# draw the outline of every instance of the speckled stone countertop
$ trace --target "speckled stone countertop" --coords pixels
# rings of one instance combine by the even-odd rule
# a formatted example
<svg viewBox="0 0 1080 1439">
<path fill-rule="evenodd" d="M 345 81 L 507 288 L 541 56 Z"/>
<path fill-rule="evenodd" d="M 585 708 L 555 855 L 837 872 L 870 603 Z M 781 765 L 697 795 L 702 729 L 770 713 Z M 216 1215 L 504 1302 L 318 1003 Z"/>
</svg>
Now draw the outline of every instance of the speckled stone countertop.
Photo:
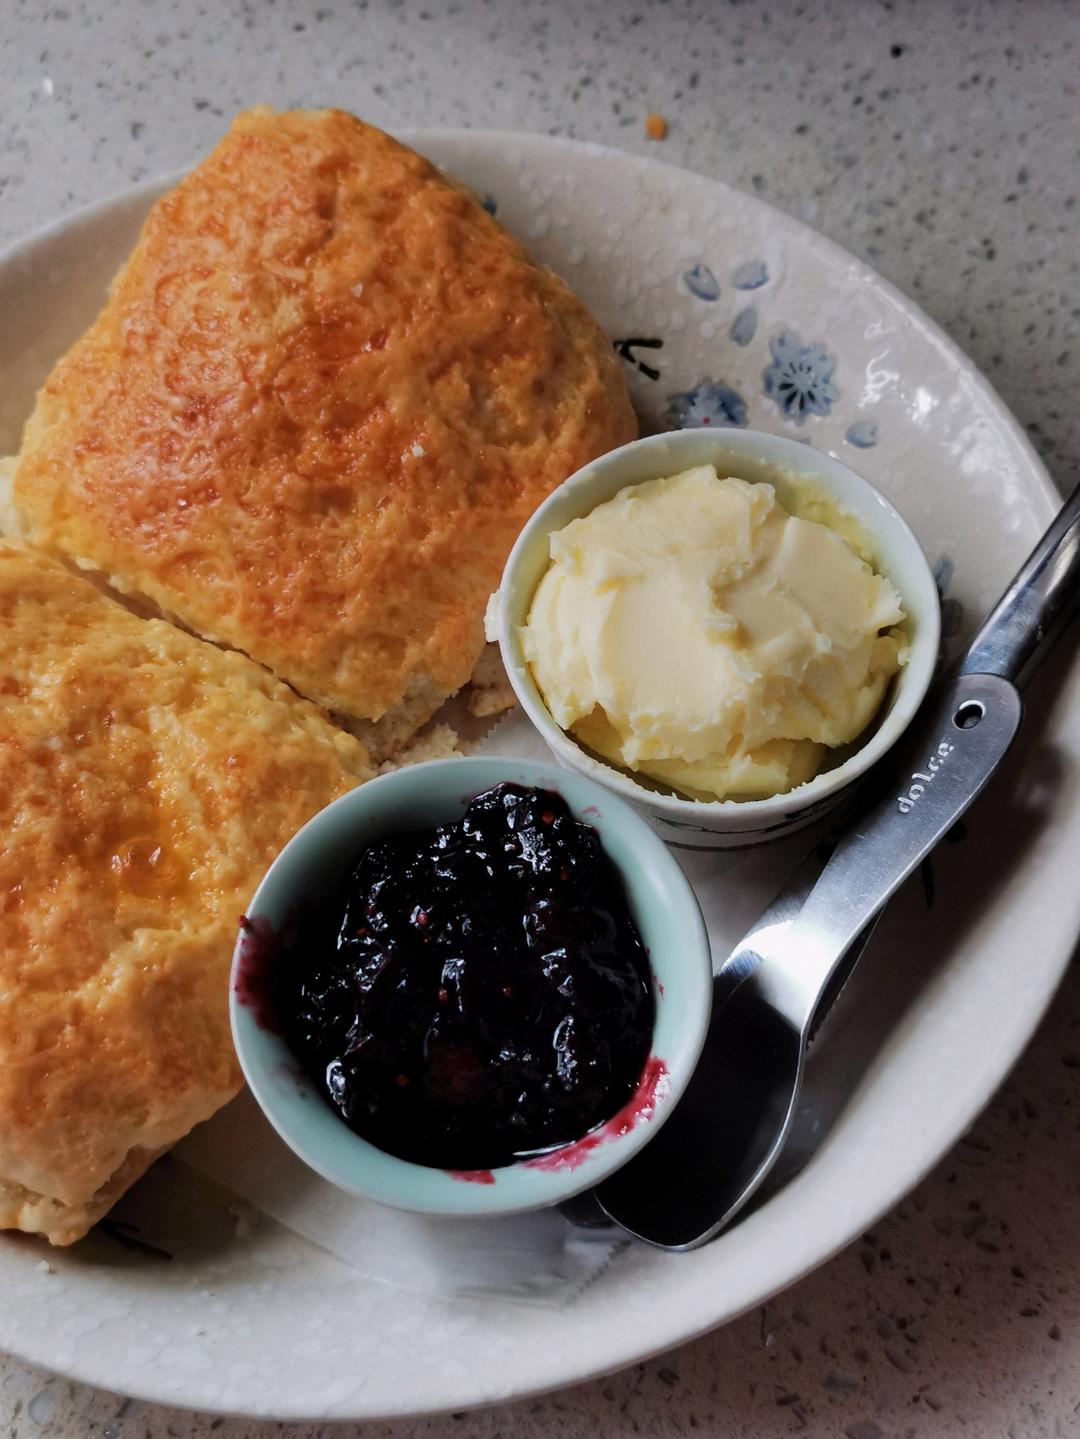
<svg viewBox="0 0 1080 1439">
<path fill-rule="evenodd" d="M 1080 7 L 1031 0 L 1019 5 L 867 3 L 568 3 L 564 0 L 354 0 L 187 0 L 4 0 L 0 8 L 0 246 L 83 204 L 199 156 L 246 103 L 339 104 L 382 126 L 461 125 L 566 134 L 658 156 L 751 190 L 821 229 L 870 262 L 924 306 L 988 373 L 1065 489 L 1080 469 Z M 974 1129 L 928 1179 L 871 1233 L 786 1294 L 719 1332 L 666 1357 L 571 1392 L 475 1415 L 372 1428 L 396 1439 L 499 1439 L 504 1433 L 709 1434 L 764 1439 L 795 1433 L 881 1439 L 896 1437 L 1080 1435 L 1080 968 L 1074 963 L 1052 1011 L 1013 1077 Z M 282 1428 L 169 1411 L 78 1386 L 0 1358 L 0 1429 L 10 1434 L 155 1439 L 193 1434 L 268 1435 Z M 668 118 L 668 139 L 649 142 L 642 125 L 648 110 Z"/>
</svg>

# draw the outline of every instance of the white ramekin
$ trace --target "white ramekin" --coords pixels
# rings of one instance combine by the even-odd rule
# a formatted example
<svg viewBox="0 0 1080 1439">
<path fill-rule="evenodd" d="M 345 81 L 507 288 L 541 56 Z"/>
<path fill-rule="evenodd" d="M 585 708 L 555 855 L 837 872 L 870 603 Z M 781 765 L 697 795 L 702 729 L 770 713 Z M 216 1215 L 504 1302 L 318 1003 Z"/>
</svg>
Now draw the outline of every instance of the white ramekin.
<svg viewBox="0 0 1080 1439">
<path fill-rule="evenodd" d="M 750 845 L 791 833 L 823 815 L 886 753 L 908 726 L 924 698 L 937 662 L 940 628 L 939 598 L 931 570 L 915 536 L 894 507 L 869 483 L 839 461 L 795 440 L 754 431 L 690 429 L 640 438 L 589 463 L 557 488 L 526 523 L 507 561 L 494 602 L 493 619 L 504 665 L 517 699 L 560 763 L 600 782 L 638 807 L 666 841 L 695 848 L 726 848 Z M 864 742 L 840 764 L 787 793 L 760 800 L 698 801 L 662 790 L 594 757 L 557 725 L 546 706 L 522 653 L 521 634 L 537 586 L 549 564 L 549 536 L 626 487 L 708 463 L 715 464 L 720 475 L 773 483 L 782 502 L 786 485 L 808 482 L 853 514 L 873 542 L 879 566 L 899 590 L 908 619 L 910 654 L 891 687 L 881 715 Z"/>
</svg>

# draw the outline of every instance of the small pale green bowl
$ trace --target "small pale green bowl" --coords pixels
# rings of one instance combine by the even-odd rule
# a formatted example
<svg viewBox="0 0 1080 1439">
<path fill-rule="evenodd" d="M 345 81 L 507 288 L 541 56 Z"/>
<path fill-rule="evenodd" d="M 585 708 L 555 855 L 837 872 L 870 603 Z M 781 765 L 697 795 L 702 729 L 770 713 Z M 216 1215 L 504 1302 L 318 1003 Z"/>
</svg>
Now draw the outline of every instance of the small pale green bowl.
<svg viewBox="0 0 1080 1439">
<path fill-rule="evenodd" d="M 703 919 L 691 887 L 668 849 L 631 807 L 595 782 L 546 764 L 501 758 L 440 760 L 400 770 L 360 786 L 316 815 L 283 849 L 256 890 L 235 952 L 230 987 L 232 1033 L 240 1063 L 252 1092 L 281 1138 L 313 1169 L 341 1189 L 402 1209 L 444 1215 L 496 1215 L 554 1205 L 599 1183 L 641 1149 L 667 1117 L 686 1086 L 702 1049 L 711 1003 L 711 956 Z M 273 963 L 273 939 L 302 903 L 316 901 L 339 884 L 363 848 L 386 834 L 428 828 L 460 818 L 470 798 L 503 781 L 557 791 L 577 818 L 597 828 L 605 852 L 621 876 L 627 902 L 651 962 L 656 1013 L 650 1057 L 634 1099 L 615 1121 L 594 1131 L 588 1142 L 492 1171 L 455 1172 L 404 1161 L 366 1142 L 349 1129 L 307 1079 L 261 1001 L 260 967 Z"/>
</svg>

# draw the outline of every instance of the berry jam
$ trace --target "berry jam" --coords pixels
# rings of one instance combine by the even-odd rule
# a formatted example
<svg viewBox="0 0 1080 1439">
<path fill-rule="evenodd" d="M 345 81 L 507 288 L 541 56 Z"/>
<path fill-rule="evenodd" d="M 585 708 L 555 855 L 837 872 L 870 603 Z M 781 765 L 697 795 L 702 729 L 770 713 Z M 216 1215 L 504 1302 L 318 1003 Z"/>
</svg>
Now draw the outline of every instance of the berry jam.
<svg viewBox="0 0 1080 1439">
<path fill-rule="evenodd" d="M 618 1111 L 634 1092 L 649 1056 L 654 1014 L 649 964 L 614 871 L 593 828 L 574 819 L 559 795 L 505 783 L 473 799 L 460 822 L 384 840 L 364 850 L 338 894 L 290 940 L 279 956 L 276 1002 L 285 1037 L 325 1097 L 354 1131 L 383 1150 L 421 1164 L 456 1170 L 489 1170 L 580 1139 Z"/>
</svg>

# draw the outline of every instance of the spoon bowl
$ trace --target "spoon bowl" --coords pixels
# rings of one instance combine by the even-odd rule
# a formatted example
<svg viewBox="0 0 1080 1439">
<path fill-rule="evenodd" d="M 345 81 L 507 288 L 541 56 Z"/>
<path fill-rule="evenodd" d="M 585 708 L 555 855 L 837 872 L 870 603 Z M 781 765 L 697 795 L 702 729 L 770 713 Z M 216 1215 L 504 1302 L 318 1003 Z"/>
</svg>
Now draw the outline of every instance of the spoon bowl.
<svg viewBox="0 0 1080 1439">
<path fill-rule="evenodd" d="M 630 1166 L 612 1176 L 596 1193 L 601 1209 L 636 1237 L 663 1248 L 680 1251 L 696 1248 L 729 1224 L 760 1188 L 779 1157 L 797 1107 L 806 1049 L 800 1032 L 762 997 L 752 972 L 721 1000 L 695 1074 L 677 1112 L 641 1156 L 648 1164 Z M 698 1122 L 702 1113 L 709 1113 L 707 1142 L 702 1143 Z M 686 1125 L 698 1126 L 698 1143 L 687 1145 Z M 678 1174 L 677 1197 L 671 1179 L 673 1165 Z"/>
</svg>

